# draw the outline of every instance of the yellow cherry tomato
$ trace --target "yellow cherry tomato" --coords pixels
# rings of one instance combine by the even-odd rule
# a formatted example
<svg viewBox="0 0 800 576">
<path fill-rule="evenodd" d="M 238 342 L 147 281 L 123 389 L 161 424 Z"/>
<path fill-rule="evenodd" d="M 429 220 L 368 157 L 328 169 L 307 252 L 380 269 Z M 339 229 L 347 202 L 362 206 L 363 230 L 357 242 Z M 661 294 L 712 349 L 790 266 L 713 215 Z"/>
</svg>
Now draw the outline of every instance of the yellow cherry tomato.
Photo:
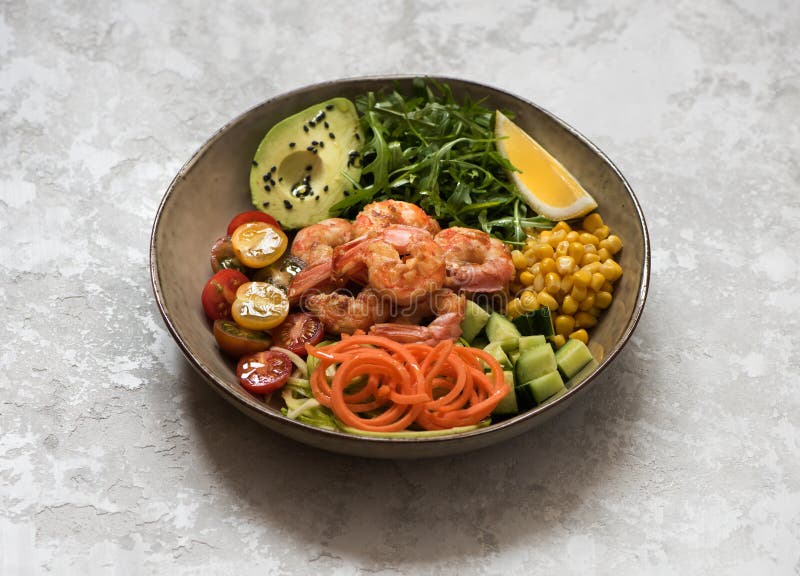
<svg viewBox="0 0 800 576">
<path fill-rule="evenodd" d="M 246 266 L 253 268 L 263 268 L 273 263 L 282 256 L 288 245 L 288 238 L 280 228 L 266 222 L 248 222 L 237 227 L 231 237 L 232 247 L 237 258 Z"/>
<path fill-rule="evenodd" d="M 234 321 L 245 328 L 252 330 L 268 330 L 282 323 L 288 314 L 289 310 L 289 303 L 287 295 L 279 288 L 265 282 L 249 282 L 239 286 L 231 310 Z"/>
</svg>

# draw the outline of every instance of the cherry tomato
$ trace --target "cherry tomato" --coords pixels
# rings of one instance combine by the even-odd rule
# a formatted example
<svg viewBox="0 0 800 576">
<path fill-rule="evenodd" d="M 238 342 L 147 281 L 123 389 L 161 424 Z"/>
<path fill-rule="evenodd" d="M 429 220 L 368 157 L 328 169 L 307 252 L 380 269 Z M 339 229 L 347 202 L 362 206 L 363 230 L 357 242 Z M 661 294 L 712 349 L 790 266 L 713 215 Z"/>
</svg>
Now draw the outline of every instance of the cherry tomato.
<svg viewBox="0 0 800 576">
<path fill-rule="evenodd" d="M 236 228 L 231 237 L 232 246 L 236 257 L 245 265 L 252 268 L 263 268 L 278 260 L 284 253 L 288 245 L 288 239 L 281 229 L 265 222 L 248 222 Z"/>
<path fill-rule="evenodd" d="M 272 330 L 272 336 L 275 341 L 275 345 L 289 350 L 303 357 L 307 355 L 305 347 L 307 343 L 314 345 L 321 341 L 324 336 L 324 329 L 322 323 L 319 319 L 302 312 L 298 312 L 289 315 L 282 323 Z"/>
<path fill-rule="evenodd" d="M 237 289 L 231 309 L 232 317 L 239 325 L 252 330 L 269 330 L 281 323 L 287 317 L 289 310 L 288 296 L 276 286 L 263 282 L 248 282 Z"/>
<path fill-rule="evenodd" d="M 248 278 L 242 273 L 236 270 L 226 269 L 218 272 L 207 282 L 203 290 L 201 299 L 204 310 L 208 318 L 212 320 L 223 319 L 229 319 L 232 317 L 231 306 L 235 300 L 237 291 L 240 286 L 248 282 Z"/>
<path fill-rule="evenodd" d="M 219 347 L 226 353 L 232 356 L 237 357 L 247 355 L 266 350 L 271 346 L 271 338 L 269 334 L 264 332 L 251 330 L 242 327 L 232 321 L 220 319 L 214 322 L 213 329 L 213 333 Z"/>
<path fill-rule="evenodd" d="M 231 236 L 236 229 L 241 225 L 248 222 L 265 222 L 272 225 L 276 228 L 280 229 L 280 226 L 275 218 L 260 211 L 254 210 L 241 213 L 235 216 L 230 222 L 227 229 L 227 235 Z"/>
<path fill-rule="evenodd" d="M 237 366 L 237 375 L 242 386 L 253 394 L 268 394 L 282 388 L 286 383 L 293 369 L 293 364 L 289 357 L 281 352 L 269 350 L 242 357 Z"/>
<path fill-rule="evenodd" d="M 233 248 L 230 236 L 225 236 L 220 238 L 212 245 L 210 257 L 211 267 L 215 273 L 224 269 L 234 269 L 244 273 L 246 268 L 236 257 Z"/>
</svg>

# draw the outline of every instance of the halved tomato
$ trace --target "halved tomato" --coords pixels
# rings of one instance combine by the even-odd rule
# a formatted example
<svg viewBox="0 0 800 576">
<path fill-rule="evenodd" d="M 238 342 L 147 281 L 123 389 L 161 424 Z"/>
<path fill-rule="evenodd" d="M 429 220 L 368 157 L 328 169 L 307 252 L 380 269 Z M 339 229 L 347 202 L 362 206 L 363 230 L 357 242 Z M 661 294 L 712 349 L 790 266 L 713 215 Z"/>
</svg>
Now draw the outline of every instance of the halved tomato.
<svg viewBox="0 0 800 576">
<path fill-rule="evenodd" d="M 231 309 L 233 319 L 240 325 L 251 330 L 270 330 L 282 322 L 289 313 L 289 303 L 287 295 L 277 287 L 264 282 L 249 282 L 240 286 L 237 291 Z"/>
<path fill-rule="evenodd" d="M 231 306 L 235 300 L 238 288 L 250 280 L 243 273 L 232 269 L 219 270 L 206 284 L 201 295 L 202 305 L 207 316 L 210 320 L 227 319 L 232 318 Z"/>
<path fill-rule="evenodd" d="M 288 245 L 288 238 L 280 228 L 265 222 L 248 222 L 237 227 L 231 237 L 232 246 L 235 254 L 239 261 L 251 268 L 263 268 L 278 260 L 284 253 Z"/>
<path fill-rule="evenodd" d="M 282 388 L 286 383 L 292 371 L 293 365 L 289 357 L 281 352 L 269 350 L 242 357 L 237 366 L 237 375 L 242 386 L 253 394 L 268 394 Z"/>
<path fill-rule="evenodd" d="M 235 357 L 239 357 L 266 350 L 271 346 L 271 339 L 270 334 L 260 331 L 250 330 L 241 326 L 230 320 L 226 320 L 220 319 L 215 321 L 213 327 L 213 333 L 219 347 L 226 353 Z"/>
<path fill-rule="evenodd" d="M 272 335 L 275 341 L 275 345 L 289 350 L 298 355 L 305 357 L 307 353 L 305 345 L 310 344 L 314 345 L 320 342 L 324 336 L 324 328 L 322 323 L 319 319 L 302 312 L 289 314 L 284 321 L 278 326 L 272 330 Z"/>
<path fill-rule="evenodd" d="M 241 213 L 235 216 L 230 222 L 227 228 L 227 235 L 231 236 L 236 229 L 242 224 L 250 222 L 265 222 L 274 226 L 275 227 L 280 229 L 280 226 L 275 218 L 270 215 L 256 210 Z"/>
<path fill-rule="evenodd" d="M 234 251 L 230 236 L 225 236 L 216 240 L 211 249 L 210 258 L 211 268 L 215 273 L 224 269 L 233 269 L 238 270 L 244 273 L 246 269 L 244 265 L 237 259 Z"/>
</svg>

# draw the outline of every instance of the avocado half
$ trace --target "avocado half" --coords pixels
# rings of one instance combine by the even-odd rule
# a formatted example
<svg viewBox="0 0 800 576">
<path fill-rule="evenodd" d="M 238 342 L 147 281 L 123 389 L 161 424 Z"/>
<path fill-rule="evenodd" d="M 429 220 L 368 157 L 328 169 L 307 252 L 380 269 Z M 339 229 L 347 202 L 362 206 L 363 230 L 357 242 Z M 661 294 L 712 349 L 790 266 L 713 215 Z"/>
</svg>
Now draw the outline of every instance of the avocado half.
<svg viewBox="0 0 800 576">
<path fill-rule="evenodd" d="M 298 229 L 329 217 L 331 207 L 342 199 L 352 186 L 350 180 L 357 182 L 361 176 L 360 149 L 364 138 L 354 104 L 346 98 L 335 98 L 310 107 L 283 120 L 273 126 L 262 140 L 255 154 L 251 167 L 250 182 L 252 201 L 256 208 L 275 217 L 284 229 Z"/>
</svg>

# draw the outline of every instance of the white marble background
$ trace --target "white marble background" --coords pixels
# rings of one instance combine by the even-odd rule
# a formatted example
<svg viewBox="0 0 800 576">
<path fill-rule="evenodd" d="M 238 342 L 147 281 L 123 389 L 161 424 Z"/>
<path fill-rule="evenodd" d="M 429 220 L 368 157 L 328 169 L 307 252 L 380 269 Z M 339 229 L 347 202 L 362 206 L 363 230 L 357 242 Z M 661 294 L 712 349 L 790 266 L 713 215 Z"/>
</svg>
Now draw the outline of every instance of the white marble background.
<svg viewBox="0 0 800 576">
<path fill-rule="evenodd" d="M 497 2 L 118 2 L 0 1 L 0 356 L 0 574 L 481 574 L 800 574 L 800 297 L 799 292 L 800 4 L 793 0 Z M 367 461 L 323 453 L 283 439 L 251 422 L 215 396 L 190 369 L 164 329 L 151 294 L 148 275 L 148 233 L 162 193 L 184 160 L 228 119 L 272 95 L 316 81 L 356 75 L 407 72 L 456 75 L 498 86 L 539 103 L 581 130 L 614 160 L 630 180 L 646 212 L 653 246 L 652 289 L 642 321 L 625 352 L 585 399 L 547 426 L 491 450 L 423 463 Z"/>
</svg>

